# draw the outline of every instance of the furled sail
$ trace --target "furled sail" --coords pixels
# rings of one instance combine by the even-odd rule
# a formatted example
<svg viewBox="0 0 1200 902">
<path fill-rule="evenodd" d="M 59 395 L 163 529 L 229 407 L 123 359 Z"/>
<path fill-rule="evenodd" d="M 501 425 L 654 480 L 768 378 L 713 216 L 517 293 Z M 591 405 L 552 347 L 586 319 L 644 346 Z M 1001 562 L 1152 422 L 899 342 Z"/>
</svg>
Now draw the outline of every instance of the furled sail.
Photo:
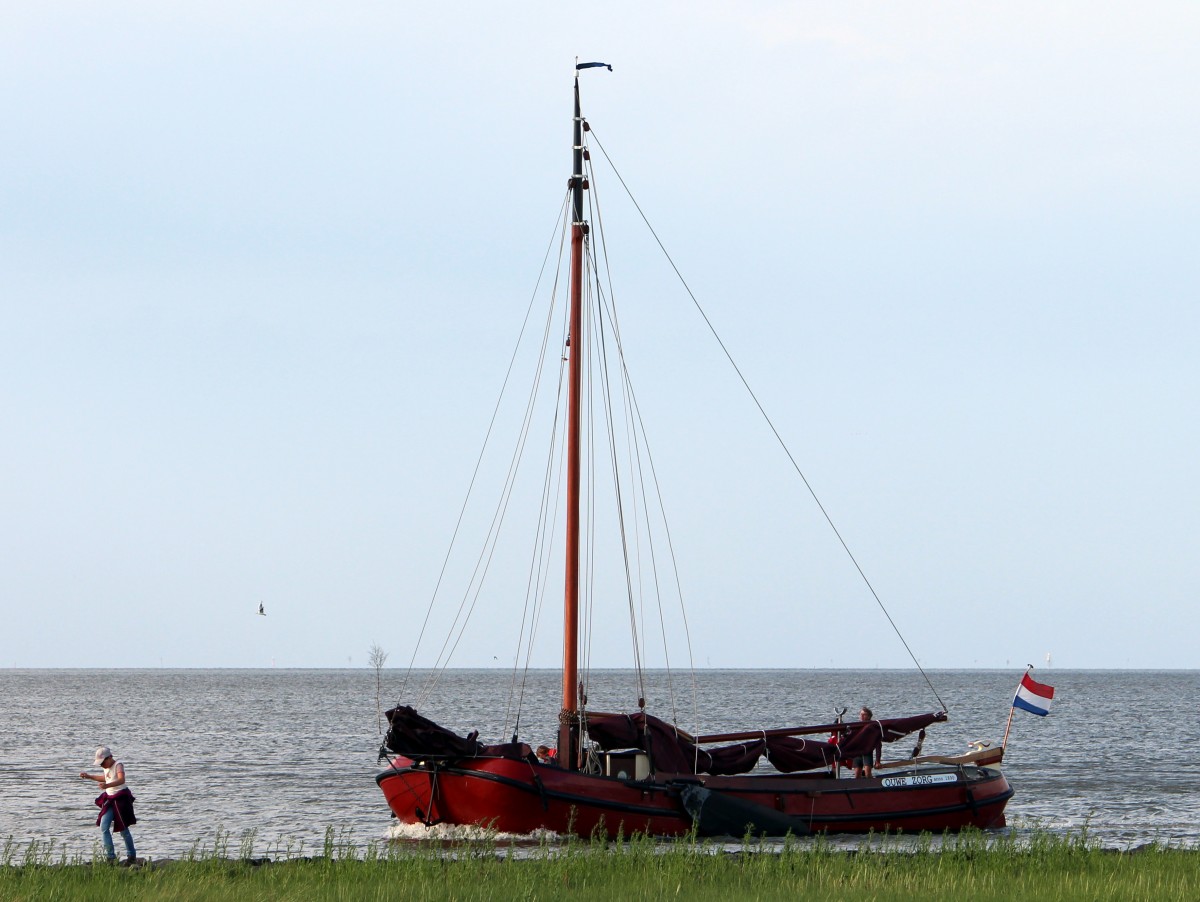
<svg viewBox="0 0 1200 902">
<path fill-rule="evenodd" d="M 463 737 L 427 719 L 408 706 L 398 706 L 386 712 L 389 728 L 384 745 L 393 752 L 411 758 L 448 758 L 497 757 L 517 759 L 533 759 L 532 752 L 527 743 L 508 743 L 496 745 L 485 745 L 477 740 L 478 732 L 474 731 Z"/>
</svg>

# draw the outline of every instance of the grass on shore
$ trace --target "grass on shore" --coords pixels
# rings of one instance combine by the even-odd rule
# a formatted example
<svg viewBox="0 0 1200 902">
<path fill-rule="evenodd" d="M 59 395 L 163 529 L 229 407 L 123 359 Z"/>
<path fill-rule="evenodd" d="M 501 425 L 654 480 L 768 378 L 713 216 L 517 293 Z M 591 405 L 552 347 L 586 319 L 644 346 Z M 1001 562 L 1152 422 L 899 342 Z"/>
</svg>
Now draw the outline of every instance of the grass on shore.
<svg viewBox="0 0 1200 902">
<path fill-rule="evenodd" d="M 127 868 L 73 859 L 35 842 L 21 851 L 10 838 L 0 854 L 0 899 L 16 902 L 59 899 L 131 902 L 135 900 L 383 900 L 400 898 L 422 900 L 543 900 L 788 899 L 884 902 L 888 900 L 1035 900 L 1192 900 L 1200 898 L 1200 850 L 1152 846 L 1133 852 L 1111 852 L 1091 845 L 1085 835 L 1063 838 L 1045 834 L 1023 839 L 970 832 L 935 842 L 929 837 L 899 845 L 885 837 L 867 837 L 856 851 L 835 850 L 819 838 L 789 841 L 762 851 L 749 839 L 738 853 L 722 852 L 703 842 L 658 843 L 641 837 L 617 843 L 576 841 L 515 849 L 502 843 L 476 841 L 442 844 L 368 845 L 364 850 L 326 840 L 326 856 L 268 862 L 248 855 L 253 843 L 243 841 L 240 858 L 227 857 L 220 833 L 211 851 L 194 847 L 184 859 Z"/>
</svg>

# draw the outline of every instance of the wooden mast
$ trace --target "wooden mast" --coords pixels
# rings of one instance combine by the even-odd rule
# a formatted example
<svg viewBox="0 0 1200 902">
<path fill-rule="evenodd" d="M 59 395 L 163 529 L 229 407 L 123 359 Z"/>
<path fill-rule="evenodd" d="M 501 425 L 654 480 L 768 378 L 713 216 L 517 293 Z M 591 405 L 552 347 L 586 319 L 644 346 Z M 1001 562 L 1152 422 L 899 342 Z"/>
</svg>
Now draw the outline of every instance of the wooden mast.
<svg viewBox="0 0 1200 902">
<path fill-rule="evenodd" d="M 570 321 L 568 340 L 569 382 L 567 448 L 567 483 L 563 669 L 562 680 L 562 706 L 559 719 L 559 760 L 564 767 L 574 770 L 579 766 L 573 730 L 578 722 L 579 700 L 578 664 L 580 503 L 580 475 L 583 341 L 582 326 L 582 284 L 584 236 L 588 230 L 583 215 L 583 153 L 582 138 L 583 124 L 580 108 L 578 69 L 574 84 L 573 170 L 570 183 L 571 195 L 571 251 L 569 281 Z"/>
</svg>

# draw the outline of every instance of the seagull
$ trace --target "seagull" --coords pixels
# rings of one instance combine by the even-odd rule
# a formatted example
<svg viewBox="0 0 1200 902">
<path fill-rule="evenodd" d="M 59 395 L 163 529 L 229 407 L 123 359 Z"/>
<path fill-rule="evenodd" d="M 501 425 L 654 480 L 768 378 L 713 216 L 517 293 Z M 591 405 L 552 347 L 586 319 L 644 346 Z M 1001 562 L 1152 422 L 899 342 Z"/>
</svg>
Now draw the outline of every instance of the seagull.
<svg viewBox="0 0 1200 902">
<path fill-rule="evenodd" d="M 260 603 L 257 614 L 258 613 L 260 615 L 265 616 L 265 612 L 264 607 L 262 603 Z"/>
</svg>

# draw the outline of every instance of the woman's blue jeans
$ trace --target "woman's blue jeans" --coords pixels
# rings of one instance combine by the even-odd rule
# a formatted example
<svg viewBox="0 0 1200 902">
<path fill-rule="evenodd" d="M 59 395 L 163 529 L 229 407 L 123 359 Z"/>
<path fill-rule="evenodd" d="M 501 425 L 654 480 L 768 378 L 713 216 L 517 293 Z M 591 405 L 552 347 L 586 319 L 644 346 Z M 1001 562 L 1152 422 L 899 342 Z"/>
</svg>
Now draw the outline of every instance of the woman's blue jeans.
<svg viewBox="0 0 1200 902">
<path fill-rule="evenodd" d="M 102 841 L 106 858 L 112 861 L 116 857 L 111 830 L 113 820 L 115 816 L 115 810 L 111 807 L 102 814 L 100 825 L 102 836 Z M 121 833 L 125 846 L 128 858 L 132 859 L 136 857 L 134 842 L 130 830 L 127 829 Z"/>
</svg>

